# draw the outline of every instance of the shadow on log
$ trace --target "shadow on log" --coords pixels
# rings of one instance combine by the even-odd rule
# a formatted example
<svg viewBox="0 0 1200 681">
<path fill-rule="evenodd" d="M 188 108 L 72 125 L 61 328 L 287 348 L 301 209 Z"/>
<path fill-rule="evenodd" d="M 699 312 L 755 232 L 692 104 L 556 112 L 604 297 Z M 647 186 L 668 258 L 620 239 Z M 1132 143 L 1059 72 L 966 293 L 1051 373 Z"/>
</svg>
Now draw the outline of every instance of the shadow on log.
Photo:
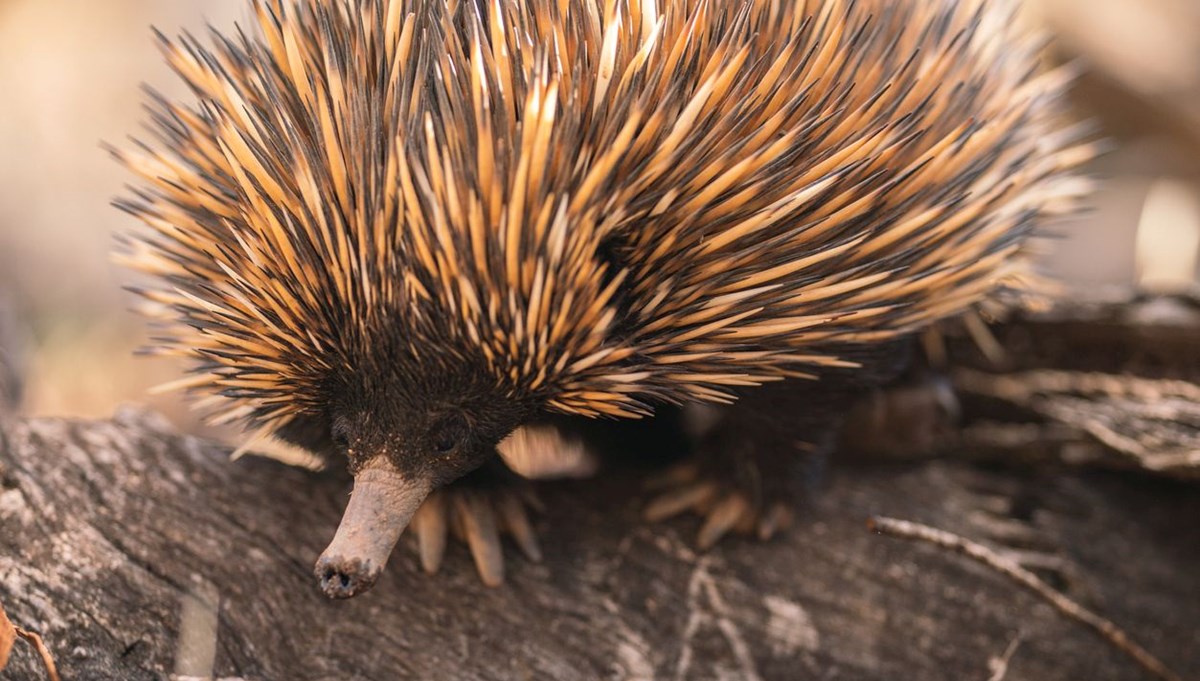
<svg viewBox="0 0 1200 681">
<path fill-rule="evenodd" d="M 540 520 L 546 560 L 535 565 L 512 556 L 507 585 L 491 590 L 480 584 L 464 548 L 453 546 L 441 576 L 420 574 L 412 547 L 400 549 L 375 590 L 350 602 L 327 601 L 313 585 L 312 563 L 332 534 L 348 493 L 348 480 L 257 460 L 230 462 L 224 449 L 177 434 L 155 416 L 126 409 L 109 423 L 10 419 L 0 426 L 0 601 L 16 624 L 43 634 L 65 679 L 125 681 L 208 676 L 254 680 L 555 679 L 702 680 L 878 679 L 1050 681 L 1147 678 L 1131 661 L 997 574 L 948 553 L 869 534 L 864 521 L 875 514 L 911 519 L 985 542 L 1010 554 L 1068 595 L 1112 620 L 1187 679 L 1200 677 L 1200 494 L 1176 476 L 1102 472 L 1061 465 L 1061 456 L 1000 466 L 967 462 L 988 445 L 954 436 L 959 457 L 899 463 L 841 466 L 787 536 L 768 544 L 729 540 L 708 555 L 693 552 L 694 522 L 645 527 L 639 520 L 638 474 L 617 470 L 587 482 L 545 484 L 540 490 L 549 510 Z M 1137 344 L 1163 344 L 1165 355 L 1194 364 L 1171 335 L 1135 333 L 1109 319 L 1106 335 L 1081 333 L 1079 343 L 1116 343 L 1110 355 L 1095 349 L 1095 362 L 1045 339 L 1045 323 L 1077 329 L 1060 319 L 1009 324 L 1000 333 L 1035 337 L 1005 372 L 1027 372 L 1054 366 L 1065 371 L 1121 370 L 1125 361 L 1160 362 Z M 1050 412 L 991 394 L 967 418 L 1067 432 L 1074 442 L 1104 448 L 1081 424 L 1056 421 Z M 19 643 L 3 679 L 43 679 L 38 655 Z M 1166 371 L 1156 362 L 1143 376 L 1196 379 L 1190 368 Z M 1129 464 L 1129 455 L 1109 451 L 1110 460 Z"/>
</svg>

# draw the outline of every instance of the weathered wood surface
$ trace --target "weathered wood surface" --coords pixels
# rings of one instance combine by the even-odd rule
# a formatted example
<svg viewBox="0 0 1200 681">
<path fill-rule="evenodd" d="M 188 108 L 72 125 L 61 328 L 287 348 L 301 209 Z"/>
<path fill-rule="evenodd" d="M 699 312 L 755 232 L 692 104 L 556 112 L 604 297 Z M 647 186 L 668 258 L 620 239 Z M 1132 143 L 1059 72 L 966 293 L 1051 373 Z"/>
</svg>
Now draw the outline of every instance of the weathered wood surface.
<svg viewBox="0 0 1200 681">
<path fill-rule="evenodd" d="M 638 472 L 612 471 L 591 482 L 547 484 L 540 489 L 549 510 L 540 520 L 546 561 L 537 566 L 510 555 L 509 584 L 496 590 L 480 586 L 464 549 L 454 548 L 440 577 L 421 575 L 412 551 L 401 548 L 376 590 L 349 602 L 327 602 L 314 587 L 310 566 L 336 525 L 349 485 L 340 475 L 308 473 L 263 460 L 229 461 L 223 449 L 173 433 L 160 419 L 131 410 L 97 423 L 10 419 L 0 427 L 0 600 L 16 623 L 44 634 L 66 679 L 158 680 L 174 673 L 260 680 L 425 679 L 948 679 L 990 679 L 990 663 L 1019 638 L 1005 680 L 1145 679 L 1132 662 L 999 576 L 944 552 L 871 535 L 864 524 L 872 513 L 913 519 L 1014 551 L 1072 597 L 1123 626 L 1187 679 L 1200 677 L 1200 492 L 1173 469 L 1142 474 L 1088 471 L 1082 464 L 1148 469 L 1135 457 L 1113 450 L 1086 429 L 1005 396 L 965 394 L 968 431 L 956 431 L 940 444 L 942 460 L 835 467 L 823 492 L 786 537 L 766 545 L 734 540 L 703 556 L 692 552 L 693 521 L 648 527 L 639 522 Z M 1149 323 L 1126 305 L 1114 321 L 1115 308 L 1015 321 L 999 331 L 1011 354 L 998 370 L 1014 375 L 1046 369 L 1196 382 L 1200 325 Z M 1071 444 L 1005 467 L 967 462 L 1035 450 L 1054 431 Z M 4 679 L 41 679 L 35 653 L 19 644 Z M 979 427 L 1036 429 L 1025 444 L 961 436 Z M 1084 444 L 1098 456 L 1074 457 Z"/>
<path fill-rule="evenodd" d="M 1043 314 L 1015 320 L 997 328 L 999 346 L 1005 348 L 1004 358 L 982 372 L 961 365 L 981 365 L 978 357 L 960 357 L 954 374 L 957 390 L 967 401 L 969 425 L 945 443 L 958 449 L 980 452 L 1007 441 L 1000 449 L 1019 455 L 1040 450 L 1055 452 L 1060 463 L 1138 470 L 1181 479 L 1200 479 L 1200 299 L 1188 296 L 1135 299 L 1114 304 L 1067 304 Z"/>
<path fill-rule="evenodd" d="M 310 565 L 334 529 L 346 489 L 343 481 L 253 459 L 231 464 L 218 449 L 175 435 L 151 417 L 126 412 L 111 423 L 21 422 L 11 426 L 2 450 L 3 491 L 0 495 L 0 596 L 14 621 L 44 633 L 66 679 L 157 679 L 176 671 L 205 673 L 206 647 L 215 647 L 216 674 L 249 679 L 799 679 L 987 679 L 989 660 L 1021 636 L 1007 679 L 1141 679 L 1139 671 L 1093 636 L 994 575 L 946 554 L 870 535 L 863 522 L 873 512 L 908 518 L 1021 547 L 1037 559 L 1062 561 L 1056 570 L 1071 594 L 1121 623 L 1188 678 L 1200 678 L 1200 494 L 1178 483 L 1098 477 L 1029 477 L 947 463 L 834 471 L 828 491 L 787 538 L 770 544 L 727 543 L 708 556 L 689 549 L 691 523 L 646 528 L 638 523 L 635 484 L 627 474 L 545 487 L 545 564 L 535 566 L 514 558 L 507 586 L 492 590 L 479 585 L 464 551 L 455 551 L 443 575 L 431 579 L 418 573 L 412 552 L 400 552 L 380 585 L 364 597 L 343 604 L 326 601 L 313 586 Z M 36 658 L 19 647 L 7 678 L 39 679 Z"/>
<path fill-rule="evenodd" d="M 849 444 L 879 457 L 912 461 L 945 456 L 1026 466 L 1135 470 L 1182 480 L 1200 480 L 1200 298 L 1194 296 L 1118 299 L 1111 302 L 1063 303 L 1045 313 L 1021 315 L 995 327 L 996 358 L 985 357 L 975 340 L 951 337 L 945 363 L 963 413 L 963 420 L 931 441 L 929 428 L 915 428 L 925 439 L 896 438 L 929 413 L 918 408 L 930 399 L 929 390 L 906 388 L 890 391 L 860 404 L 848 430 Z M 893 422 L 880 424 L 880 413 Z"/>
</svg>

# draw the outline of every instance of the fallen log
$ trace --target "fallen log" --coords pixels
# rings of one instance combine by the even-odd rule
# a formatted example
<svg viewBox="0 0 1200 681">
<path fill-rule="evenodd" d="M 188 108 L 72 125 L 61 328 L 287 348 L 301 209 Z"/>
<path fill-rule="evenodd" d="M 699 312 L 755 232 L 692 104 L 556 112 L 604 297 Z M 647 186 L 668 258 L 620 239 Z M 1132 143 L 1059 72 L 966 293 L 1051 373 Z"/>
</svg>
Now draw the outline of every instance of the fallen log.
<svg viewBox="0 0 1200 681">
<path fill-rule="evenodd" d="M 695 521 L 648 526 L 639 521 L 642 471 L 617 468 L 588 481 L 541 485 L 548 512 L 539 518 L 545 561 L 535 565 L 511 555 L 508 584 L 493 590 L 480 585 L 465 549 L 453 546 L 440 576 L 422 575 L 413 550 L 401 548 L 374 591 L 348 602 L 328 602 L 313 585 L 312 562 L 331 536 L 350 487 L 344 475 L 314 473 L 259 459 L 229 460 L 227 449 L 177 433 L 156 416 L 127 408 L 110 421 L 31 420 L 0 416 L 0 602 L 15 625 L 42 635 L 64 679 L 230 678 L 258 680 L 430 679 L 741 679 L 767 681 L 803 678 L 1039 681 L 1147 678 L 1128 658 L 1003 577 L 953 554 L 872 535 L 865 522 L 876 514 L 915 521 L 984 543 L 1118 626 L 1184 678 L 1200 678 L 1200 511 L 1188 449 L 1196 431 L 1194 404 L 1185 399 L 1200 377 L 1200 314 L 1192 301 L 1184 299 L 1068 307 L 1008 321 L 996 331 L 1007 354 L 1000 364 L 952 344 L 950 373 L 958 382 L 965 422 L 907 461 L 841 464 L 787 535 L 766 545 L 734 539 L 705 554 L 694 551 Z M 39 653 L 17 641 L 2 679 L 45 679 Z M 1108 431 L 1137 442 L 1169 443 L 1177 458 L 1140 457 Z"/>
<path fill-rule="evenodd" d="M 17 421 L 9 424 L 0 451 L 0 598 L 15 624 L 42 633 L 65 679 L 156 680 L 170 675 L 254 679 L 796 679 L 986 679 L 990 665 L 1017 637 L 1022 642 L 1008 664 L 1007 679 L 1143 679 L 1135 665 L 998 576 L 946 554 L 874 536 L 864 526 L 873 513 L 909 518 L 1017 550 L 1072 595 L 1119 623 L 1185 677 L 1200 678 L 1200 593 L 1199 495 L 1179 483 L 1102 474 L 1038 475 L 945 462 L 840 469 L 795 529 L 774 543 L 728 542 L 707 555 L 692 550 L 693 523 L 644 526 L 638 518 L 636 474 L 616 470 L 591 481 L 545 485 L 544 564 L 513 560 L 508 584 L 495 590 L 480 585 L 464 549 L 453 551 L 441 576 L 421 575 L 412 551 L 400 551 L 375 591 L 348 602 L 328 602 L 312 584 L 311 563 L 333 531 L 347 492 L 347 481 L 259 460 L 229 461 L 224 450 L 176 433 L 153 416 L 125 410 L 111 422 Z M 41 679 L 40 659 L 18 645 L 7 673 L 13 679 Z"/>
</svg>

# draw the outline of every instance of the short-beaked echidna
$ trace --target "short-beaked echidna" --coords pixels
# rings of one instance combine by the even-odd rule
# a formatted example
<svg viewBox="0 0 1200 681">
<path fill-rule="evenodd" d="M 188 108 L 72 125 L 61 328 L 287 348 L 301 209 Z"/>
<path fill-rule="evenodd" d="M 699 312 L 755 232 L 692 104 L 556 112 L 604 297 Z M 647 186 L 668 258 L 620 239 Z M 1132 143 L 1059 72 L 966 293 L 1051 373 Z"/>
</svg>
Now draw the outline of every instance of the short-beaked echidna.
<svg viewBox="0 0 1200 681">
<path fill-rule="evenodd" d="M 193 361 L 193 372 L 177 386 L 198 393 L 220 421 L 241 422 L 320 452 L 344 452 L 357 481 L 340 530 L 317 566 L 325 592 L 348 597 L 373 584 L 398 538 L 429 494 L 492 461 L 504 437 L 551 414 L 640 418 L 662 404 L 727 403 L 700 448 L 735 474 L 722 482 L 741 490 L 727 496 L 695 484 L 650 514 L 663 515 L 703 498 L 713 503 L 705 543 L 736 525 L 756 525 L 767 535 L 780 519 L 764 490 L 800 444 L 821 448 L 848 395 L 890 373 L 904 339 L 933 323 L 1028 286 L 1028 237 L 1047 220 L 1072 209 L 1088 186 L 1073 170 L 1092 153 L 1080 127 L 1061 123 L 1064 71 L 1039 69 L 1040 41 L 1019 27 L 1010 0 L 253 0 L 253 31 L 161 42 L 166 57 L 195 95 L 191 104 L 151 95 L 152 140 L 117 155 L 142 181 L 120 205 L 150 228 L 124 240 L 120 260 L 153 279 L 140 293 L 161 328 L 154 349 Z M 494 554 L 497 530 L 491 517 L 465 509 L 466 532 Z M 499 514 L 528 542 L 520 511 Z"/>
</svg>

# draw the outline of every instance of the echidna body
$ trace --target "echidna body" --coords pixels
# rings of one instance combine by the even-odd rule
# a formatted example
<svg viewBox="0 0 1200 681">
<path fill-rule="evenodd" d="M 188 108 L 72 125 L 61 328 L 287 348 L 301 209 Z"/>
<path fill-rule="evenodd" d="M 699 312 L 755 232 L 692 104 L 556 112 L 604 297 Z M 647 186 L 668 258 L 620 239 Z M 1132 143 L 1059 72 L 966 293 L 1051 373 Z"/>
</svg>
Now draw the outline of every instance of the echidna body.
<svg viewBox="0 0 1200 681">
<path fill-rule="evenodd" d="M 201 46 L 193 37 L 161 42 L 169 62 L 195 93 L 196 104 L 152 100 L 154 142 L 120 156 L 143 182 L 124 206 L 151 229 L 126 241 L 123 262 L 157 280 L 140 292 L 162 327 L 154 349 L 193 361 L 194 371 L 178 385 L 201 395 L 218 420 L 243 422 L 322 452 L 345 452 L 357 484 L 339 534 L 320 563 L 328 594 L 347 597 L 370 585 L 425 496 L 485 463 L 506 435 L 547 413 L 638 418 L 664 403 L 727 402 L 766 382 L 787 381 L 819 399 L 834 375 L 855 375 L 863 355 L 1029 283 L 1027 242 L 1035 227 L 1072 208 L 1087 186 L 1072 170 L 1091 153 L 1059 119 L 1064 72 L 1038 70 L 1039 44 L 1014 23 L 1012 2 L 997 0 L 522 0 L 254 0 L 256 29 Z"/>
</svg>

